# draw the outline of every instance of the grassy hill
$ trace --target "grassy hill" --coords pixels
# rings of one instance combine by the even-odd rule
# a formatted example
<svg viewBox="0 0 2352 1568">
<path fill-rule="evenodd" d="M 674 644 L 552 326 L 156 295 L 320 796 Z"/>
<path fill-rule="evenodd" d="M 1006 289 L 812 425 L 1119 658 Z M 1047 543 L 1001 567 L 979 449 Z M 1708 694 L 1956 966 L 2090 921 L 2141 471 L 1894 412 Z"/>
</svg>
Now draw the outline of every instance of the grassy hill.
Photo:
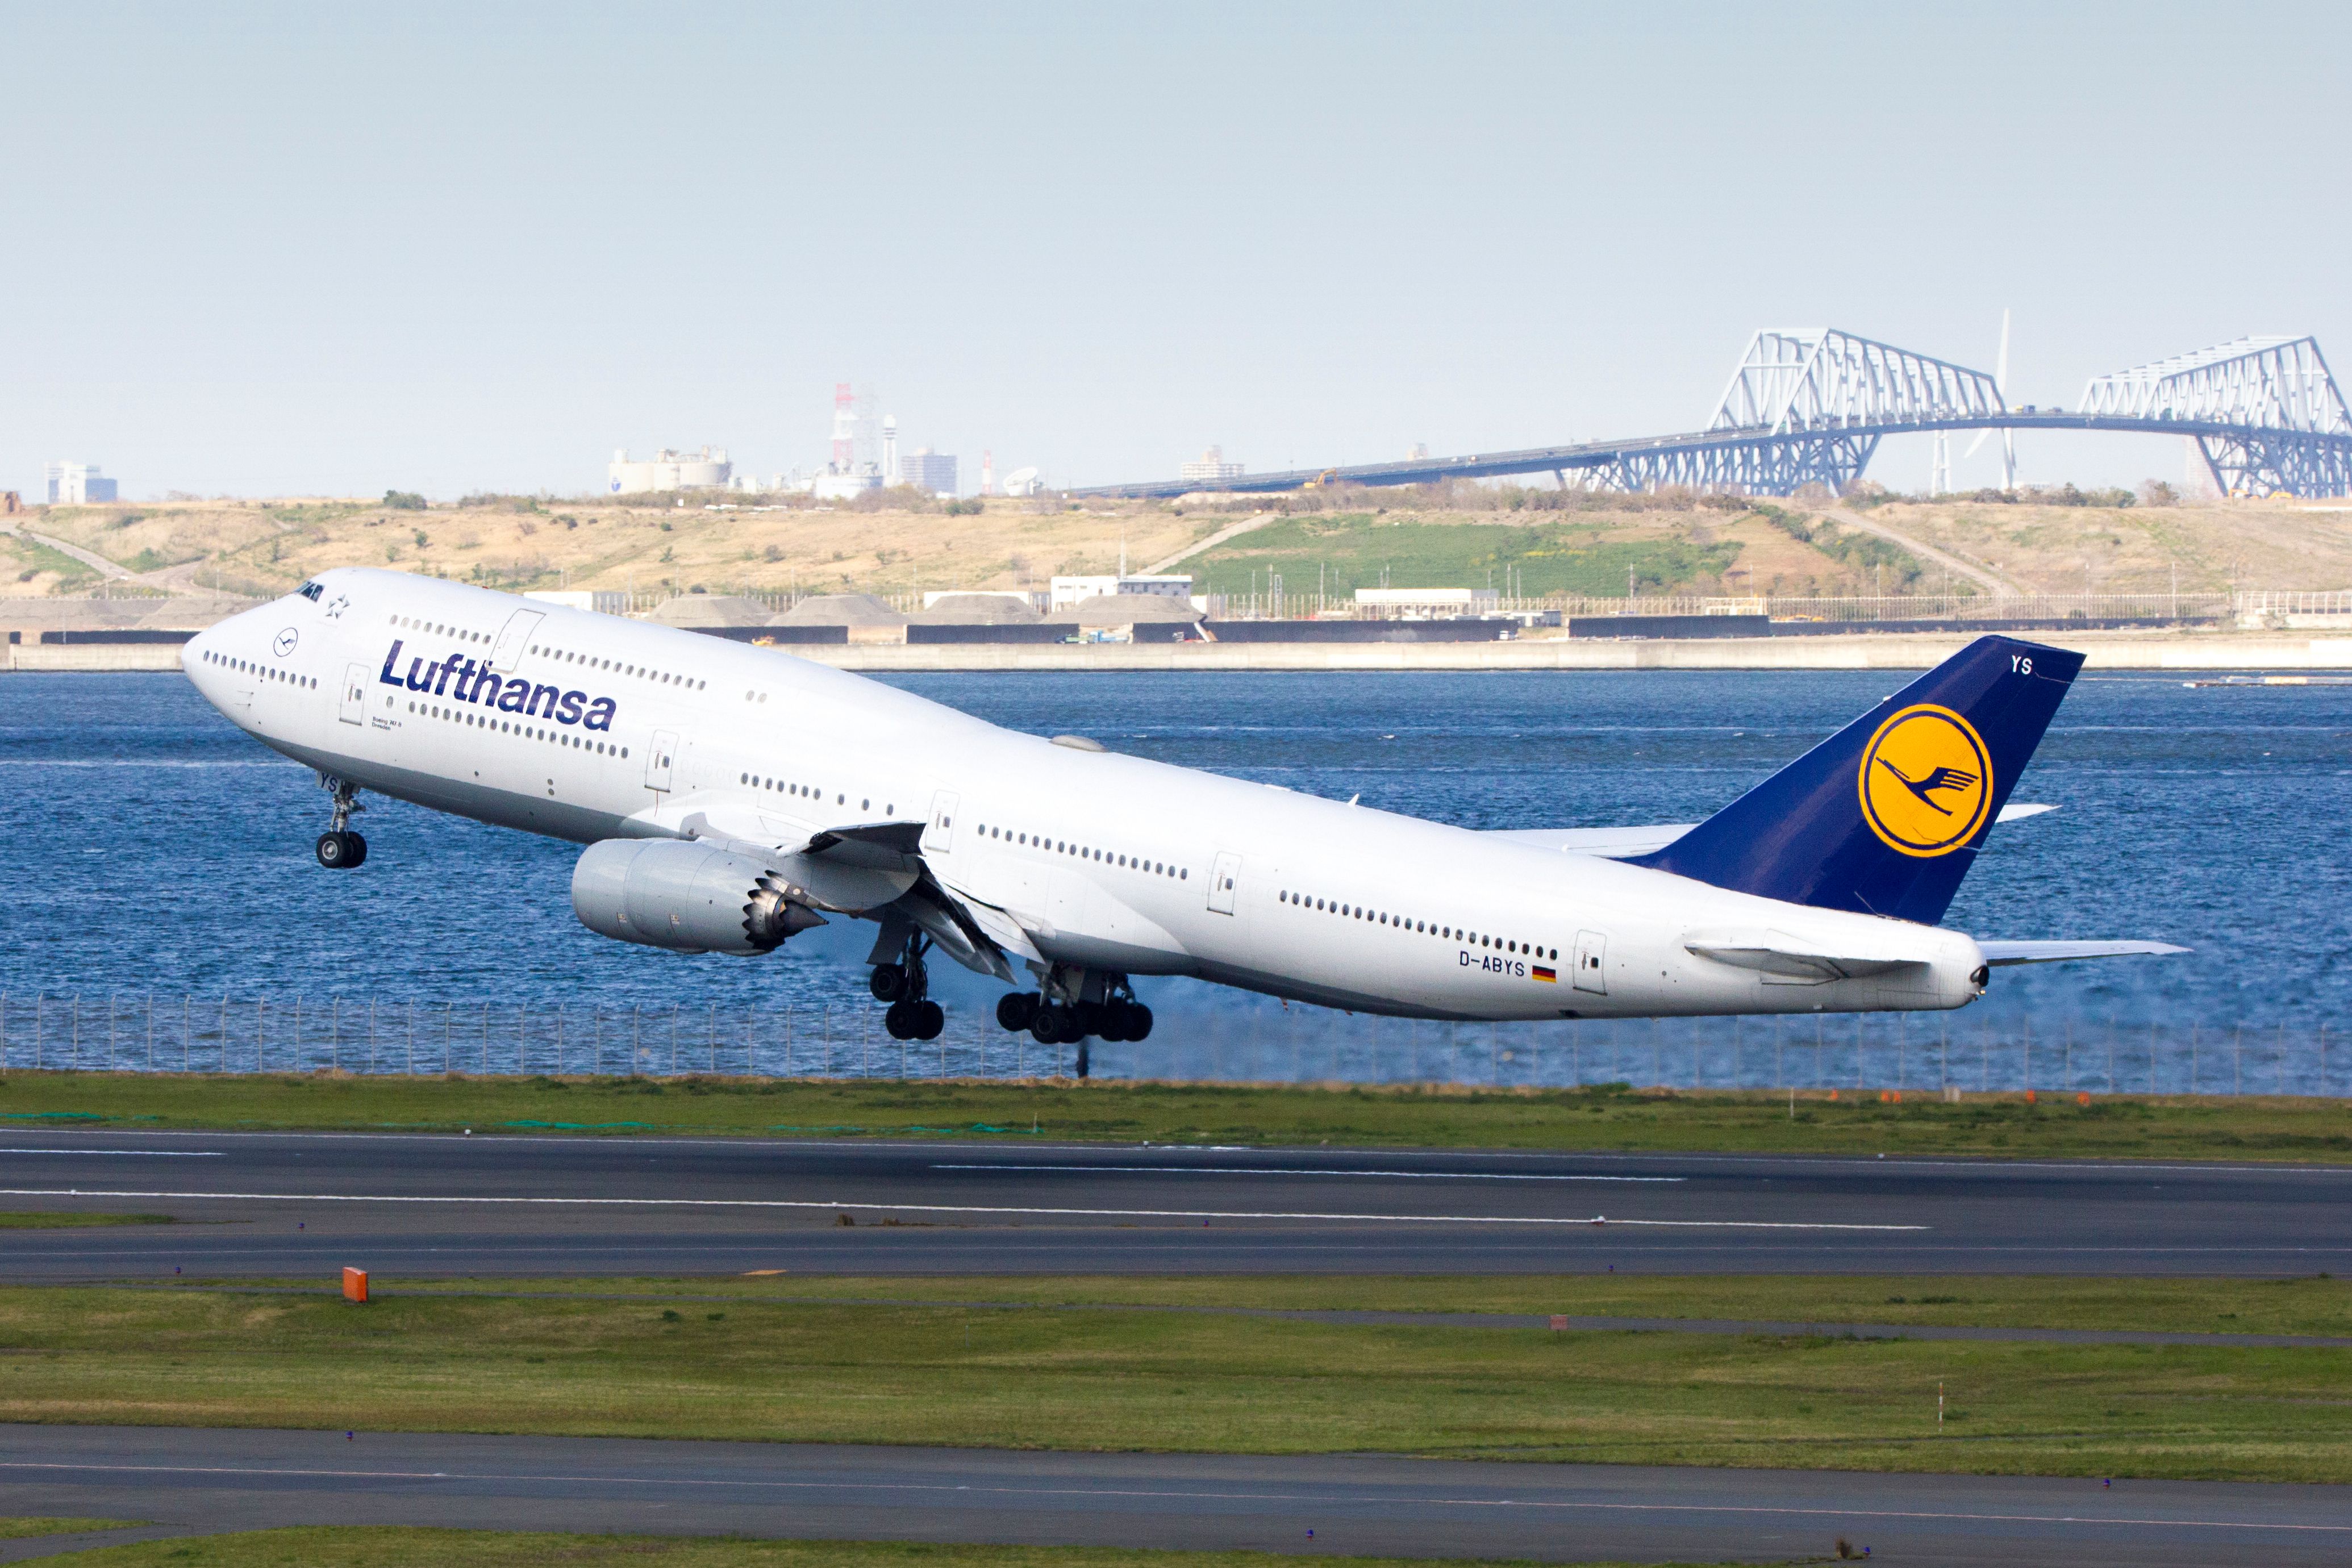
<svg viewBox="0 0 2352 1568">
<path fill-rule="evenodd" d="M 1287 593 L 1349 598 L 1357 586 L 1461 586 L 1608 596 L 1638 592 L 1828 594 L 1945 588 L 1944 571 L 1800 502 L 1753 506 L 1729 498 L 1598 497 L 1462 486 L 1403 490 L 1342 490 L 1214 506 L 999 500 L 953 513 L 930 501 L 822 508 L 799 498 L 770 510 L 486 496 L 420 509 L 353 500 L 217 500 L 33 510 L 23 522 L 163 583 L 215 582 L 233 591 L 274 595 L 330 565 L 370 563 L 514 590 L 563 586 L 680 592 L 908 592 L 954 587 L 1042 587 L 1052 574 L 1145 568 L 1267 508 L 1258 525 L 1182 563 L 1206 588 L 1239 595 L 1279 574 Z M 2352 585 L 2352 513 L 2260 502 L 2156 508 L 2046 504 L 2028 501 L 1864 502 L 1874 521 L 2045 591 L 2162 591 L 2238 587 L 2328 588 Z M 0 537 L 0 595 L 87 592 L 89 569 L 25 538 Z"/>
</svg>

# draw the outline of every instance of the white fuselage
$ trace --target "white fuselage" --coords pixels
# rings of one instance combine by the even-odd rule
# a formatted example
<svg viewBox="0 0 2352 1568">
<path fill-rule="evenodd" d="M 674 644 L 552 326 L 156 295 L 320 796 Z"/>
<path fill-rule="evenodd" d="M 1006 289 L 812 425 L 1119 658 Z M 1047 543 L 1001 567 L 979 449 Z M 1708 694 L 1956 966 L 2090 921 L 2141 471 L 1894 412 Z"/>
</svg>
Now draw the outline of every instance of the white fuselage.
<svg viewBox="0 0 2352 1568">
<path fill-rule="evenodd" d="M 1004 730 L 915 696 L 779 651 L 404 574 L 342 568 L 320 575 L 317 600 L 290 596 L 224 621 L 188 645 L 184 666 L 207 700 L 272 749 L 362 788 L 465 816 L 571 840 L 703 836 L 796 849 L 824 829 L 905 820 L 926 823 L 922 858 L 950 892 L 1010 918 L 1049 963 L 1132 974 L 1186 975 L 1338 1007 L 1422 1017 L 1496 1020 L 1948 1008 L 1974 1000 L 1981 954 L 1965 933 L 1730 893 L 1682 877 Z M 1772 934 L 1839 952 L 1900 950 L 1905 963 L 1870 976 L 1792 981 L 1693 952 L 1727 932 Z"/>
</svg>

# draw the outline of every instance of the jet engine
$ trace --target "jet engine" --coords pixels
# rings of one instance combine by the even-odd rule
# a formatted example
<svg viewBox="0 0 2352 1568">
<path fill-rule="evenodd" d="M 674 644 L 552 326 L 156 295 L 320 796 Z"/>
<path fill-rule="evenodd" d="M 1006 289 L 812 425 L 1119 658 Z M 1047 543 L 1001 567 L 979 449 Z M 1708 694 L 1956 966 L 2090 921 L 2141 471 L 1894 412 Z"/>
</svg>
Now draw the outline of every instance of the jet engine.
<svg viewBox="0 0 2352 1568">
<path fill-rule="evenodd" d="M 756 860 L 697 841 L 679 839 L 611 839 L 590 845 L 576 865 L 571 888 L 574 912 L 589 929 L 610 938 L 681 952 L 750 955 L 772 952 L 793 933 L 827 923 L 814 910 L 788 899 L 780 882 Z"/>
</svg>

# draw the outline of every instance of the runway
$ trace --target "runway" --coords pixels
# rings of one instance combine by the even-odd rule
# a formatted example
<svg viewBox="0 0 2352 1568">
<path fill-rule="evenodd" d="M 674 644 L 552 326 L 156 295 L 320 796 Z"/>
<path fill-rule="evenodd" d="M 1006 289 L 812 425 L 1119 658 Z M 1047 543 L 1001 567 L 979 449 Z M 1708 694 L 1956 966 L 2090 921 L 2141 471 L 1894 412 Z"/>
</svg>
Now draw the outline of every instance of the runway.
<svg viewBox="0 0 2352 1568">
<path fill-rule="evenodd" d="M 1433 1461 L 1356 1456 L 1244 1457 L 1077 1454 L 443 1435 L 0 1426 L 0 1513 L 146 1519 L 201 1532 L 310 1523 L 443 1525 L 454 1527 L 1524 1558 L 1706 1561 L 1830 1557 L 1839 1536 L 1878 1559 L 1914 1564 L 2066 1564 L 2340 1563 L 2352 1554 L 2352 1488 L 1927 1476 Z"/>
<path fill-rule="evenodd" d="M 0 1232 L 0 1280 L 318 1277 L 353 1263 L 394 1278 L 696 1275 L 767 1268 L 834 1273 L 1535 1273 L 1628 1268 L 1667 1273 L 1997 1273 L 2282 1275 L 2352 1270 L 2352 1169 L 2303 1166 L 1331 1150 L 1280 1150 L 552 1136 L 85 1132 L 16 1128 L 0 1133 L 0 1208 L 155 1212 L 189 1224 Z"/>
</svg>

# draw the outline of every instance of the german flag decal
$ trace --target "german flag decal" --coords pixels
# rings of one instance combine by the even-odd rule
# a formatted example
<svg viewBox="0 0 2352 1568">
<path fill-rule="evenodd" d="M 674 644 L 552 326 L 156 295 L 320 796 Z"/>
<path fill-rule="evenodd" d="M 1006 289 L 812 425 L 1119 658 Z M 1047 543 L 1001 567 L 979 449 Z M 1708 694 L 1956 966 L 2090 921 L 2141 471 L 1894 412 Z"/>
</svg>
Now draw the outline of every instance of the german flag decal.
<svg viewBox="0 0 2352 1568">
<path fill-rule="evenodd" d="M 1535 979 L 1542 982 L 1557 984 L 1557 973 L 1552 968 L 1541 965 L 1532 966 L 1532 974 Z"/>
</svg>

